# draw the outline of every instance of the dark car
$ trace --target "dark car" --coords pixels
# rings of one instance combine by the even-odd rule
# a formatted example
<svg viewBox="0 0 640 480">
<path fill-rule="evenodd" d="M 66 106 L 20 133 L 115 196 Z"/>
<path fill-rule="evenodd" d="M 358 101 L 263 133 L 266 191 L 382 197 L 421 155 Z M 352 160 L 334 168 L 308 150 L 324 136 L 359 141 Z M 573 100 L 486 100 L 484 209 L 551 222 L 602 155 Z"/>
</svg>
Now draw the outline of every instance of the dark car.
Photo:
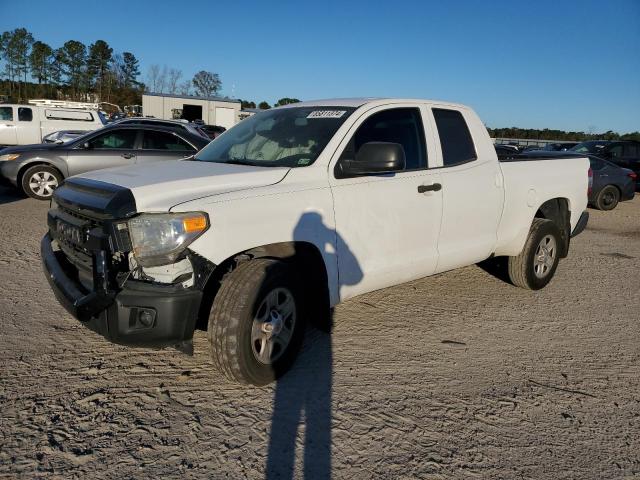
<svg viewBox="0 0 640 480">
<path fill-rule="evenodd" d="M 494 147 L 499 159 L 503 159 L 512 158 L 520 153 L 517 149 L 509 145 L 497 144 Z"/>
<path fill-rule="evenodd" d="M 199 127 L 209 138 L 214 139 L 216 138 L 226 131 L 226 128 L 221 126 L 211 125 L 206 125 L 202 124 L 204 125 L 199 125 Z"/>
<path fill-rule="evenodd" d="M 190 157 L 209 143 L 209 139 L 185 129 L 156 125 L 126 124 L 116 123 L 62 144 L 39 144 L 8 148 L 0 150 L 0 175 L 31 197 L 42 200 L 48 200 L 55 189 L 66 177 L 97 169 L 179 159 Z"/>
<path fill-rule="evenodd" d="M 210 140 L 209 135 L 203 130 L 200 124 L 190 123 L 185 120 L 166 120 L 154 118 L 142 117 L 133 117 L 117 121 L 116 123 L 120 125 L 134 124 L 138 125 L 163 126 L 183 130 L 193 134 L 196 134 Z"/>
<path fill-rule="evenodd" d="M 596 141 L 584 142 L 571 149 L 570 151 L 580 153 L 590 153 L 609 161 L 623 168 L 629 169 L 635 172 L 637 176 L 636 185 L 636 190 L 640 190 L 640 142 L 629 140 L 622 140 L 620 141 Z"/>
<path fill-rule="evenodd" d="M 622 168 L 608 161 L 593 155 L 588 155 L 593 175 L 593 183 L 589 195 L 589 204 L 595 208 L 602 210 L 611 210 L 615 208 L 620 201 L 630 200 L 634 198 L 637 178 L 637 174 L 631 170 L 626 168 Z"/>
<path fill-rule="evenodd" d="M 577 142 L 558 142 L 556 143 L 552 143 L 545 145 L 542 149 L 542 150 L 547 151 L 565 151 L 569 150 L 574 147 L 579 143 Z"/>
</svg>

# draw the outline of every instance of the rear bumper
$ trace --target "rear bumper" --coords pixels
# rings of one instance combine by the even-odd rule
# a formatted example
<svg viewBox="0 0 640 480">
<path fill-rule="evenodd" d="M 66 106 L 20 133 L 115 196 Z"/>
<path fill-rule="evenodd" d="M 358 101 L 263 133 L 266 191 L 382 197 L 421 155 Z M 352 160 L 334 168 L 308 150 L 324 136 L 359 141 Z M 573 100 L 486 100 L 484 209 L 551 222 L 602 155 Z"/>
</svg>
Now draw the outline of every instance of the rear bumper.
<svg viewBox="0 0 640 480">
<path fill-rule="evenodd" d="M 68 262 L 62 252 L 53 250 L 51 237 L 47 233 L 41 243 L 41 254 L 44 271 L 57 299 L 65 309 L 89 328 L 115 343 L 160 347 L 172 345 L 180 345 L 191 340 L 198 316 L 203 294 L 199 288 L 184 288 L 180 285 L 164 285 L 132 280 L 127 281 L 121 290 L 105 292 L 87 291 L 77 279 L 77 271 Z"/>
<path fill-rule="evenodd" d="M 589 213 L 585 210 L 581 215 L 576 225 L 571 234 L 572 238 L 578 235 L 583 232 L 587 225 L 589 217 Z"/>
</svg>

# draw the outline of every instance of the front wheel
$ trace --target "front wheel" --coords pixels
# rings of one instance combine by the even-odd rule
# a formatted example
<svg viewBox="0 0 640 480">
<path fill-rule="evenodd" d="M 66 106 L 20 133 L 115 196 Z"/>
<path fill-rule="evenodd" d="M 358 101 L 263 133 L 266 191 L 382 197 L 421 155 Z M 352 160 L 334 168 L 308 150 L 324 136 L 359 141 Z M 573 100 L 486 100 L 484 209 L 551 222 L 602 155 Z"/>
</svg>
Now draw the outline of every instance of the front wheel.
<svg viewBox="0 0 640 480">
<path fill-rule="evenodd" d="M 294 269 L 284 262 L 271 259 L 254 259 L 240 265 L 225 277 L 214 301 L 209 319 L 208 334 L 214 363 L 223 374 L 233 380 L 258 386 L 268 384 L 286 372 L 293 363 L 300 347 L 304 328 L 301 300 Z"/>
<path fill-rule="evenodd" d="M 557 268 L 560 256 L 561 236 L 559 228 L 550 220 L 534 218 L 525 246 L 519 256 L 509 257 L 508 262 L 508 272 L 511 282 L 515 285 L 525 289 L 537 290 L 542 288 L 550 282 Z"/>
<path fill-rule="evenodd" d="M 40 200 L 48 200 L 52 197 L 53 192 L 62 182 L 63 178 L 59 171 L 54 168 L 47 165 L 36 165 L 27 169 L 22 176 L 22 188 L 25 194 L 33 198 Z"/>
</svg>

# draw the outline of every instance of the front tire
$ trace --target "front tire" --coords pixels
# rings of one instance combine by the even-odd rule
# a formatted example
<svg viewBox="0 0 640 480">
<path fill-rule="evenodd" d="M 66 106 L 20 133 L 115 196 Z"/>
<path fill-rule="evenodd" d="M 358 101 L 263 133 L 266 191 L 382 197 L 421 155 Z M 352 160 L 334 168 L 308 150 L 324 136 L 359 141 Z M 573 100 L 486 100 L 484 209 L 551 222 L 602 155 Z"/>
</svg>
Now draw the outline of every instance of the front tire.
<svg viewBox="0 0 640 480">
<path fill-rule="evenodd" d="M 21 183 L 22 189 L 27 196 L 39 200 L 49 200 L 53 194 L 53 191 L 62 183 L 63 178 L 59 171 L 52 167 L 45 165 L 36 165 L 29 168 L 24 172 Z"/>
<path fill-rule="evenodd" d="M 297 355 L 304 332 L 304 317 L 302 313 L 302 303 L 294 268 L 282 261 L 271 259 L 255 259 L 241 264 L 224 278 L 214 301 L 209 318 L 208 333 L 214 365 L 228 378 L 239 382 L 261 386 L 273 381 L 289 370 Z"/>
<path fill-rule="evenodd" d="M 596 199 L 595 205 L 597 209 L 607 211 L 612 210 L 616 207 L 619 202 L 620 198 L 620 193 L 618 189 L 612 185 L 608 185 L 601 190 L 598 195 Z"/>
<path fill-rule="evenodd" d="M 516 286 L 527 289 L 536 290 L 543 288 L 550 282 L 554 275 L 560 259 L 561 237 L 560 230 L 552 221 L 538 218 L 534 218 L 526 243 L 521 253 L 517 256 L 509 257 L 508 262 L 508 272 L 511 282 Z"/>
</svg>

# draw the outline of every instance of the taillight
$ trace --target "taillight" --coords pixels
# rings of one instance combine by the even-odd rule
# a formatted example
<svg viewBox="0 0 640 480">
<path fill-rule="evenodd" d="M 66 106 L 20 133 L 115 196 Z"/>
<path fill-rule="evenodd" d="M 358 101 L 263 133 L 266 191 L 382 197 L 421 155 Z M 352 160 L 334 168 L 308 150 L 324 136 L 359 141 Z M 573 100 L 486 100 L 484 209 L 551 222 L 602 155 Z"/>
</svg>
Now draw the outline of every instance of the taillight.
<svg viewBox="0 0 640 480">
<path fill-rule="evenodd" d="M 629 177 L 635 181 L 636 179 L 637 181 L 637 174 L 634 172 L 632 172 L 628 174 Z"/>
<path fill-rule="evenodd" d="M 588 173 L 588 195 L 591 195 L 592 191 L 593 181 L 593 172 L 591 168 L 589 168 Z"/>
</svg>

